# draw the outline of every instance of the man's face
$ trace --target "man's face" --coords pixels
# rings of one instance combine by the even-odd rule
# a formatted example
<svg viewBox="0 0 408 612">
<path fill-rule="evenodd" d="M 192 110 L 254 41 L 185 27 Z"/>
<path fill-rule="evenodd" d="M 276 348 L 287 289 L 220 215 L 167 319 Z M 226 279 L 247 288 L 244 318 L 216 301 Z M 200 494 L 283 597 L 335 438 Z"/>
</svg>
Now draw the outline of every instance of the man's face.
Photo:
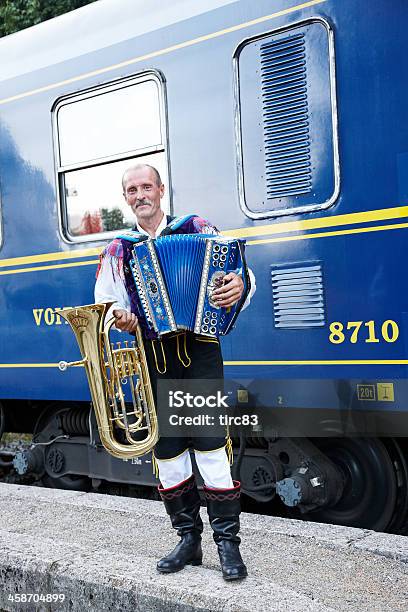
<svg viewBox="0 0 408 612">
<path fill-rule="evenodd" d="M 164 185 L 157 186 L 155 174 L 150 168 L 141 168 L 136 170 L 131 170 L 126 173 L 124 179 L 124 196 L 127 203 L 131 208 L 139 222 L 153 218 L 157 214 L 160 209 L 160 205 L 164 192 Z"/>
</svg>

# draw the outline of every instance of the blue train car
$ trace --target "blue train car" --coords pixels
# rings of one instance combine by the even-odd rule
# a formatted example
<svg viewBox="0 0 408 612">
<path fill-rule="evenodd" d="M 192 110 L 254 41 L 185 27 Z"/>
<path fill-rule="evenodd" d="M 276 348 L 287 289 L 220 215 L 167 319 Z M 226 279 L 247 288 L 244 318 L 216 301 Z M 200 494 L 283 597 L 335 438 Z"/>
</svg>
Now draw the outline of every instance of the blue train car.
<svg viewBox="0 0 408 612">
<path fill-rule="evenodd" d="M 109 238 L 132 222 L 121 193 L 120 175 L 137 160 L 158 166 L 167 187 L 167 209 L 176 215 L 194 212 L 208 218 L 226 234 L 247 239 L 247 260 L 257 279 L 257 290 L 250 306 L 241 315 L 235 331 L 222 341 L 227 377 L 238 384 L 237 408 L 256 408 L 261 418 L 258 428 L 241 437 L 236 466 L 248 495 L 268 506 L 276 493 L 291 515 L 405 533 L 408 517 L 408 479 L 406 431 L 407 387 L 407 292 L 403 278 L 408 210 L 408 128 L 404 117 L 408 102 L 405 24 L 408 10 L 404 1 L 370 3 L 333 0 L 256 0 L 202 0 L 192 3 L 176 0 L 170 4 L 104 0 L 0 40 L 2 71 L 0 78 L 1 299 L 0 399 L 8 430 L 34 432 L 36 444 L 20 461 L 19 470 L 38 474 L 46 484 L 76 488 L 103 481 L 153 485 L 150 456 L 127 462 L 109 456 L 95 441 L 95 423 L 89 409 L 89 394 L 83 370 L 75 367 L 63 375 L 56 366 L 61 359 L 74 360 L 79 356 L 73 335 L 58 312 L 62 307 L 91 303 L 98 255 Z"/>
</svg>

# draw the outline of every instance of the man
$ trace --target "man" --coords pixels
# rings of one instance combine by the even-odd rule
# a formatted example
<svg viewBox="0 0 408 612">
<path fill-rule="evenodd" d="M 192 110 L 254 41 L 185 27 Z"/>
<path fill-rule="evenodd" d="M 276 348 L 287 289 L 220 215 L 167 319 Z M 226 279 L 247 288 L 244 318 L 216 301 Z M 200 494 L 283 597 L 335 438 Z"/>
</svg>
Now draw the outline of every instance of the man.
<svg viewBox="0 0 408 612">
<path fill-rule="evenodd" d="M 154 450 L 154 457 L 158 467 L 160 483 L 159 490 L 172 523 L 181 539 L 173 551 L 158 562 L 157 567 L 162 574 L 179 571 L 187 564 L 199 565 L 202 561 L 201 536 L 203 526 L 200 516 L 200 499 L 192 469 L 189 447 L 190 439 L 179 437 L 161 437 Z M 197 465 L 204 482 L 204 490 L 210 522 L 218 549 L 223 575 L 226 580 L 242 579 L 248 575 L 239 551 L 240 483 L 231 479 L 225 438 L 195 436 L 192 440 Z M 140 322 L 145 340 L 145 349 L 154 392 L 157 398 L 157 382 L 162 379 L 204 379 L 221 380 L 223 376 L 223 364 L 219 343 L 215 339 L 196 336 L 188 331 L 158 340 L 143 326 L 141 318 Z M 122 182 L 124 198 L 136 217 L 135 231 L 152 238 L 168 234 L 217 233 L 217 229 L 196 215 L 176 219 L 166 216 L 160 207 L 165 188 L 157 169 L 144 164 L 129 168 L 124 174 Z M 111 242 L 102 253 L 95 289 L 95 302 L 114 302 L 110 312 L 116 319 L 115 326 L 122 331 L 135 332 L 141 312 L 137 292 L 129 264 L 133 242 L 124 236 Z M 213 292 L 213 297 L 221 308 L 232 306 L 241 298 L 244 286 L 240 276 L 232 272 L 224 276 L 224 285 Z M 250 273 L 252 286 L 250 297 L 255 291 L 254 276 Z"/>
</svg>

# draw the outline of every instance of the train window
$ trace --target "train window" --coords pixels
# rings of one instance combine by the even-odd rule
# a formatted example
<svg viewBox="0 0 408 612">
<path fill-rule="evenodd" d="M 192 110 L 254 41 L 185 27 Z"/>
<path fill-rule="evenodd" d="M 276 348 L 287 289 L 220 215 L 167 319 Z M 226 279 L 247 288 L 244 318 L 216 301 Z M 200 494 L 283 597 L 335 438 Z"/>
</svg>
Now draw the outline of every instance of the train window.
<svg viewBox="0 0 408 612">
<path fill-rule="evenodd" d="M 121 179 L 126 168 L 139 163 L 147 163 L 156 167 L 167 185 L 166 127 L 164 121 L 164 97 L 162 80 L 155 72 L 149 72 L 132 79 L 94 89 L 61 99 L 56 104 L 53 111 L 57 177 L 59 189 L 62 233 L 67 240 L 76 242 L 110 238 L 113 232 L 134 225 L 134 216 L 124 200 L 122 193 Z M 169 199 L 165 197 L 164 208 L 169 210 Z"/>
<path fill-rule="evenodd" d="M 242 42 L 234 54 L 237 138 L 240 198 L 241 207 L 247 216 L 256 219 L 320 210 L 329 207 L 338 197 L 339 179 L 333 33 L 328 23 L 319 17 Z"/>
</svg>

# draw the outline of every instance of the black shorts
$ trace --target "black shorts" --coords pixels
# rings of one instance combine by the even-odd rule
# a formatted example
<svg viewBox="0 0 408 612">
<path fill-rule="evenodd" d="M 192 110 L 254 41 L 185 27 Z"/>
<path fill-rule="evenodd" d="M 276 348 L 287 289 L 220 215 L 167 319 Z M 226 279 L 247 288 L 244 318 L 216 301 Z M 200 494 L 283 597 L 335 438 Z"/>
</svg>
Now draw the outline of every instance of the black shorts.
<svg viewBox="0 0 408 612">
<path fill-rule="evenodd" d="M 159 381 L 164 379 L 177 381 L 184 380 L 210 380 L 222 382 L 223 378 L 223 361 L 219 342 L 215 339 L 198 336 L 190 332 L 185 332 L 162 340 L 152 341 L 145 341 L 145 347 L 151 381 L 158 414 L 160 414 L 160 410 L 168 410 L 168 406 L 157 405 L 157 386 Z M 226 435 L 213 437 L 197 435 L 197 427 L 193 434 L 188 436 L 161 437 L 154 449 L 154 454 L 157 459 L 169 459 L 179 456 L 185 449 L 192 448 L 199 451 L 208 451 L 222 448 L 226 443 Z"/>
</svg>

